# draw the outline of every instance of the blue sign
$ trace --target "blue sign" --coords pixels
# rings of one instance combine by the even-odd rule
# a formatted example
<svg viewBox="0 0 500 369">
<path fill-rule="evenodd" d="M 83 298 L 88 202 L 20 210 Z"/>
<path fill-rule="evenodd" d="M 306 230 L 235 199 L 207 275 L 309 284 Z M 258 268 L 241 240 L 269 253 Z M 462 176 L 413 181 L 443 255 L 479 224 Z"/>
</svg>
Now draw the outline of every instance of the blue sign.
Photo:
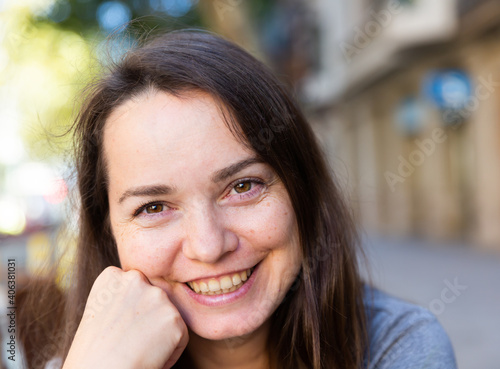
<svg viewBox="0 0 500 369">
<path fill-rule="evenodd" d="M 456 69 L 450 69 L 431 72 L 426 78 L 424 82 L 424 93 L 439 109 L 446 110 L 459 110 L 464 108 L 472 95 L 472 83 L 468 75 L 464 71 Z"/>
</svg>

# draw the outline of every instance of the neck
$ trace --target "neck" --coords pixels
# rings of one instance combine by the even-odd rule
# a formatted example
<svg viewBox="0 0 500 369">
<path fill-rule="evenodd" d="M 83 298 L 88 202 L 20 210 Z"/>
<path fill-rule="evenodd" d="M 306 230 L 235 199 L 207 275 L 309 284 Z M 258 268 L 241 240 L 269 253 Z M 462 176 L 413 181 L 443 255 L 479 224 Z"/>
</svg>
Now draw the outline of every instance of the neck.
<svg viewBox="0 0 500 369">
<path fill-rule="evenodd" d="M 245 336 L 216 341 L 208 340 L 190 332 L 190 338 L 187 350 L 197 369 L 223 369 L 227 368 L 238 369 L 266 369 L 270 368 L 270 362 L 269 353 L 267 345 L 269 329 L 268 323 L 266 323 L 255 331 Z"/>
</svg>

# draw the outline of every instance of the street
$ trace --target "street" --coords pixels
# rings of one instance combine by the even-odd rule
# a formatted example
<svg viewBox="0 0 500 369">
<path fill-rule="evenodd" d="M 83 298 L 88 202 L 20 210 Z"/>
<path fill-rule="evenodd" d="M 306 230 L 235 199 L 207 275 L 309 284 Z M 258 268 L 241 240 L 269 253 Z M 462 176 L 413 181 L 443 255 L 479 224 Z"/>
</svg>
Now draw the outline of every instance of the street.
<svg viewBox="0 0 500 369">
<path fill-rule="evenodd" d="M 459 369 L 499 369 L 500 327 L 500 254 L 475 248 L 471 246 L 458 243 L 433 244 L 429 242 L 408 238 L 394 238 L 366 235 L 362 240 L 370 266 L 372 282 L 386 292 L 429 309 L 436 315 L 450 337 L 454 347 Z"/>
</svg>

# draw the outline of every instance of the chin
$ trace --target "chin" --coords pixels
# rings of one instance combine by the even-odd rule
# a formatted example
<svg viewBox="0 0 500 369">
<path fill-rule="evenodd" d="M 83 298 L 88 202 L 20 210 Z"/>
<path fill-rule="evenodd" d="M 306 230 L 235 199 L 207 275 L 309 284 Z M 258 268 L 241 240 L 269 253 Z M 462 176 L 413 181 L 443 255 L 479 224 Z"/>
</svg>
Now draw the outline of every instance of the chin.
<svg viewBox="0 0 500 369">
<path fill-rule="evenodd" d="M 252 314 L 245 314 L 245 317 L 239 316 L 232 317 L 224 314 L 220 317 L 213 317 L 206 319 L 200 319 L 198 324 L 189 322 L 187 325 L 192 332 L 201 337 L 210 340 L 225 340 L 232 339 L 249 335 L 253 333 L 263 326 L 269 314 L 259 314 L 258 309 Z"/>
</svg>

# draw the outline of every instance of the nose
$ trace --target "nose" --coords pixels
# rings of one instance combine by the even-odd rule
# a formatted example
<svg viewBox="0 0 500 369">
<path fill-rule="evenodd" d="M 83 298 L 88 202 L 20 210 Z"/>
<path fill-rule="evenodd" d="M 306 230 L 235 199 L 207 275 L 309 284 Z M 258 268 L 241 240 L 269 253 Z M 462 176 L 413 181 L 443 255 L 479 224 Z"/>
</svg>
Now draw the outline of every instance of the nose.
<svg viewBox="0 0 500 369">
<path fill-rule="evenodd" d="M 186 232 L 183 244 L 182 251 L 187 258 L 200 261 L 206 263 L 215 263 L 228 253 L 234 251 L 238 246 L 238 237 L 225 226 L 224 217 L 219 214 L 215 206 L 203 206 L 193 210 L 189 214 L 186 218 Z"/>
</svg>

